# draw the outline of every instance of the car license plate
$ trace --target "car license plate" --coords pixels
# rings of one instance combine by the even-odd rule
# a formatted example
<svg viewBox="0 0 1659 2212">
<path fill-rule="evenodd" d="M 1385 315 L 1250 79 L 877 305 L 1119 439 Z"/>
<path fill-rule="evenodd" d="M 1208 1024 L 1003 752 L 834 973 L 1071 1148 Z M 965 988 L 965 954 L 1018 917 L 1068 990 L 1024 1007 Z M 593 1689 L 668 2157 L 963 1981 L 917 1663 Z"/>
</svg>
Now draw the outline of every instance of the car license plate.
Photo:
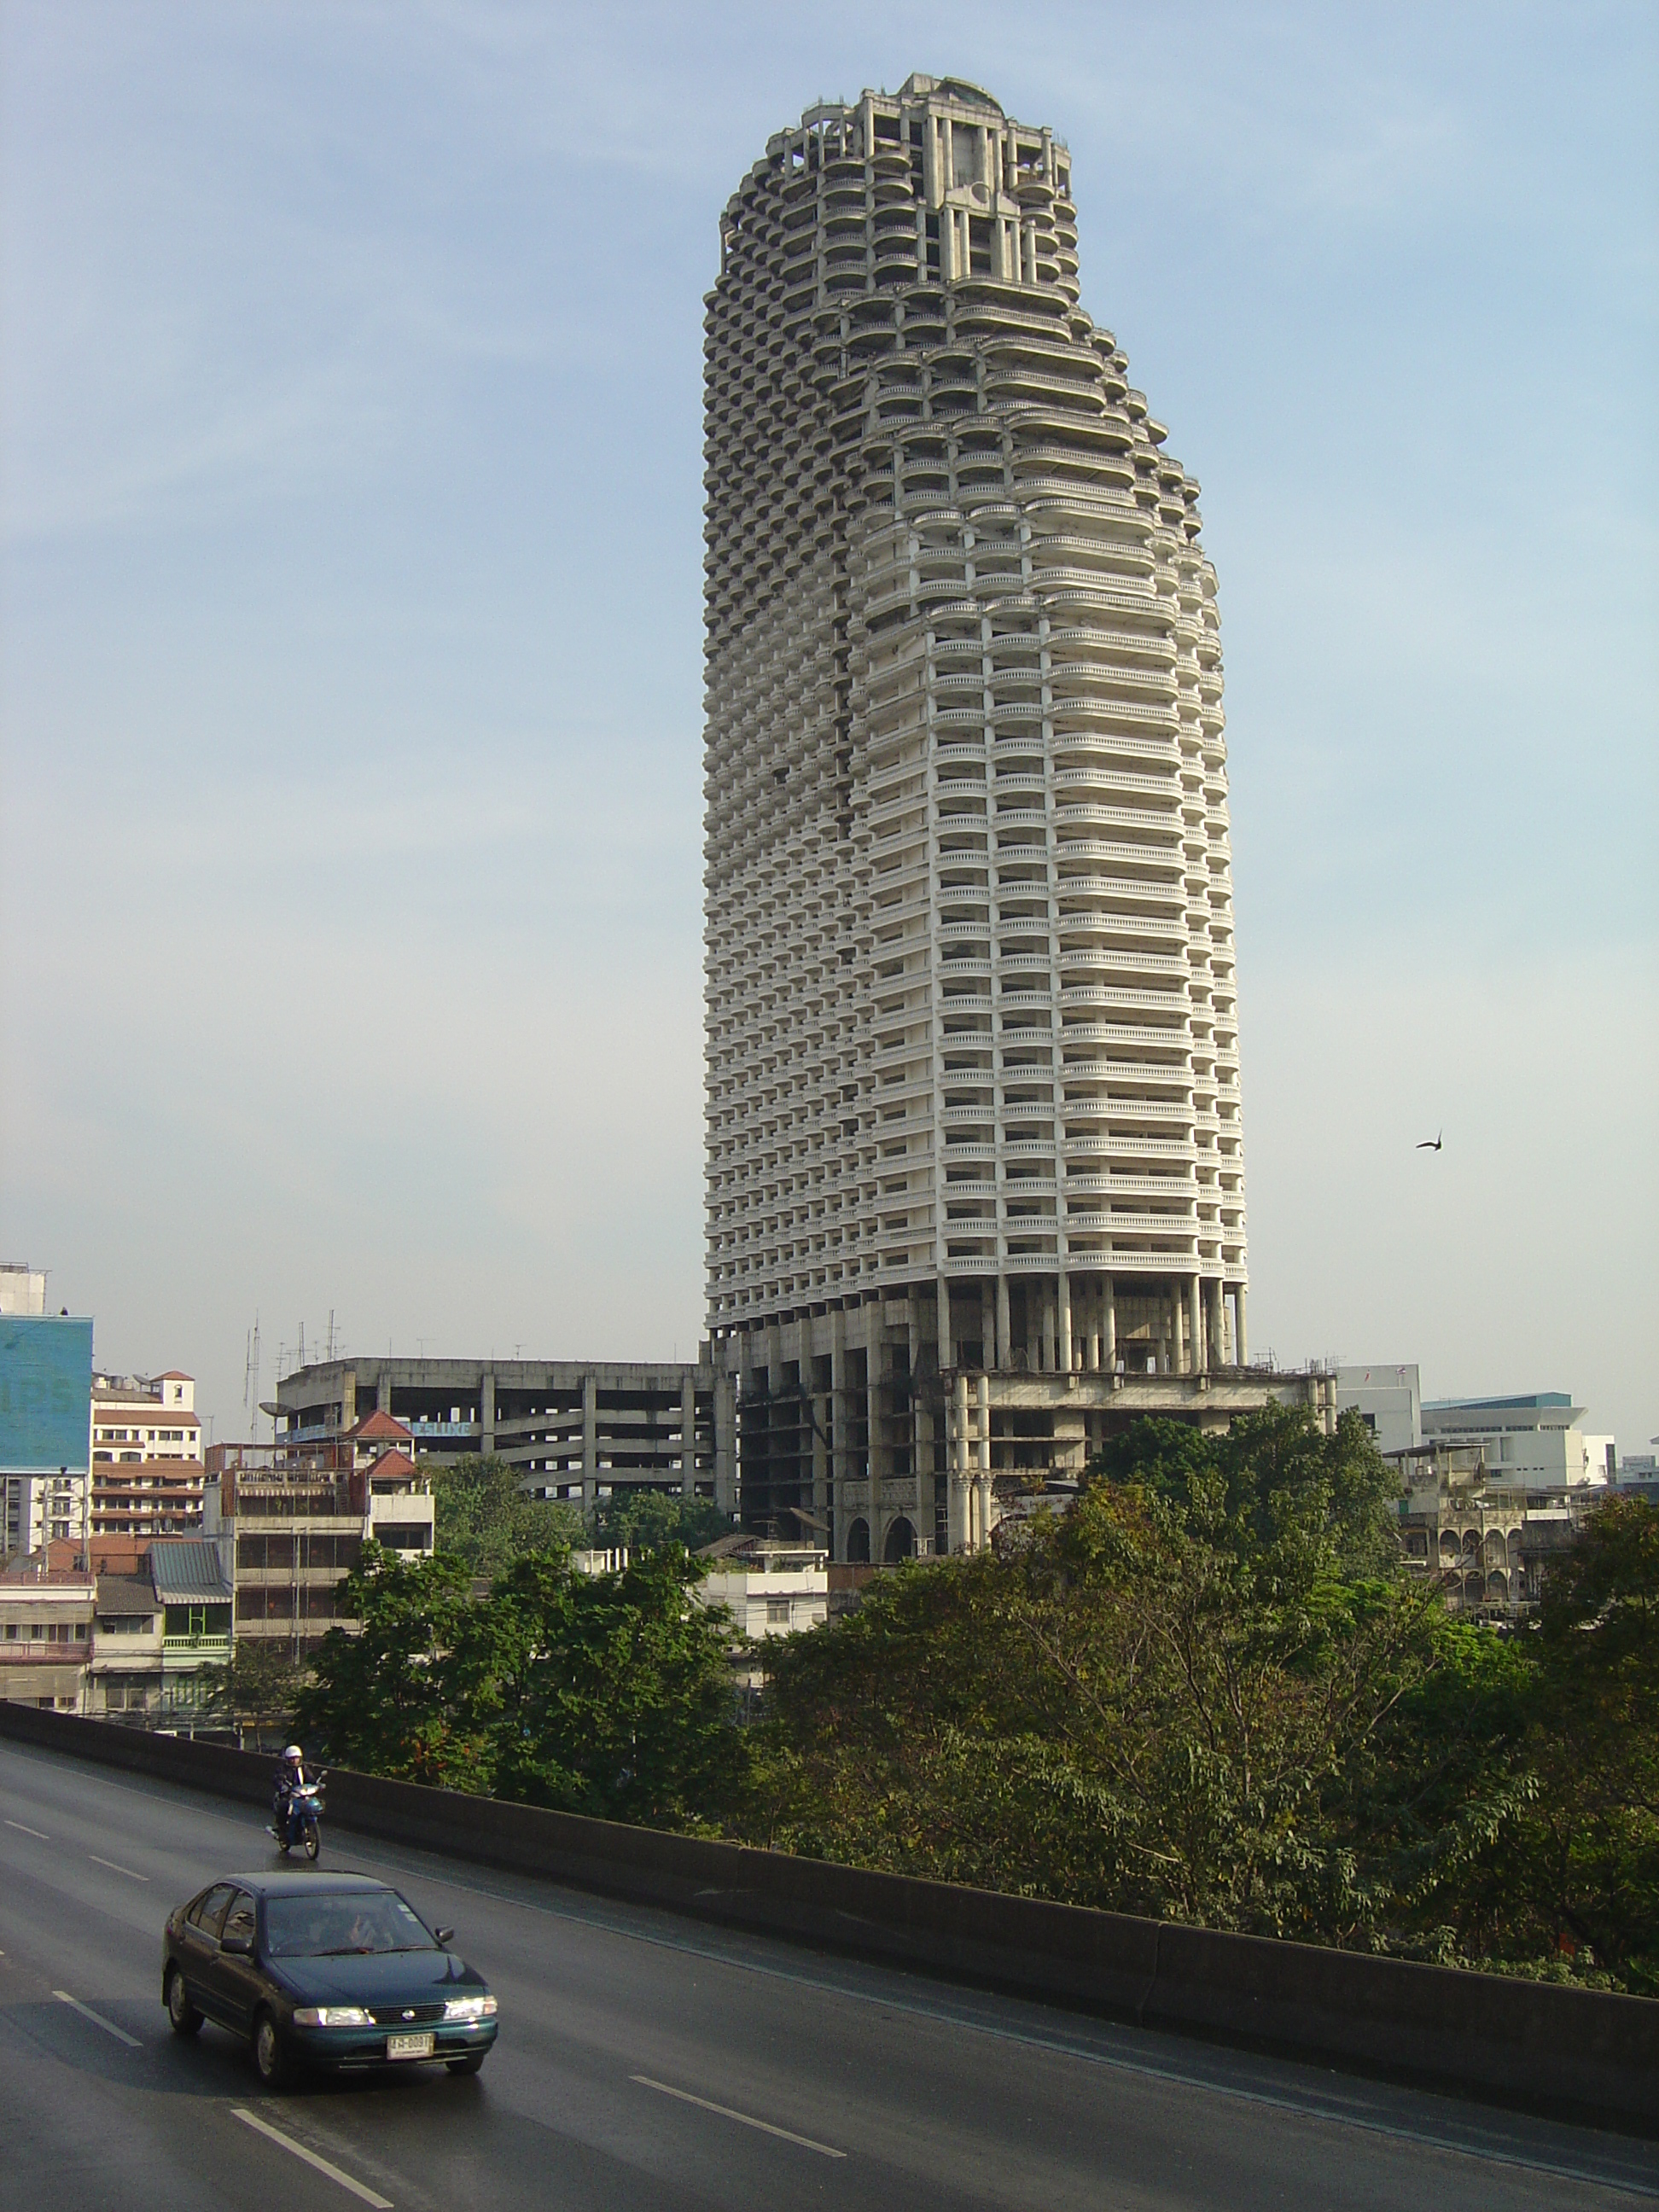
<svg viewBox="0 0 1659 2212">
<path fill-rule="evenodd" d="M 386 2044 L 386 2057 L 388 2060 L 428 2058 L 434 2054 L 434 2038 L 432 2033 L 389 2034 Z"/>
</svg>

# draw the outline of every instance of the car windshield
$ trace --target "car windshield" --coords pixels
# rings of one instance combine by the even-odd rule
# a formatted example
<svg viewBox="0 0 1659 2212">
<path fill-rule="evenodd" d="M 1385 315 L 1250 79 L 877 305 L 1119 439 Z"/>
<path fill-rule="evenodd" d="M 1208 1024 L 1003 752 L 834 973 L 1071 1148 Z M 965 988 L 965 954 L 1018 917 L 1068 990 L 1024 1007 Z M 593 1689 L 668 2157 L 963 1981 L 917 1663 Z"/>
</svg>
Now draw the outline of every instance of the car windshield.
<svg viewBox="0 0 1659 2212">
<path fill-rule="evenodd" d="M 434 1949 L 432 1936 L 410 1906 L 392 1891 L 270 1898 L 266 1903 L 267 1946 L 272 1957 L 314 1957 Z"/>
</svg>

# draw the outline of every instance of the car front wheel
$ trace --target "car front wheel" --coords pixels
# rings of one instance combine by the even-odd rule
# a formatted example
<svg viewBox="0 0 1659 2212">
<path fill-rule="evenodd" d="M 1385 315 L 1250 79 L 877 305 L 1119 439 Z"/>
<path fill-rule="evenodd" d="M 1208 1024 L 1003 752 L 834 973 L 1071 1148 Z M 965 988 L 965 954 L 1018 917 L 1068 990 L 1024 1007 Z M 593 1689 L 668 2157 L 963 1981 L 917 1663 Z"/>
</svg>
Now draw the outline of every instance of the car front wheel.
<svg viewBox="0 0 1659 2212">
<path fill-rule="evenodd" d="M 288 2049 L 273 2014 L 267 2009 L 260 2010 L 254 2025 L 253 2050 L 255 2067 L 264 2087 L 276 2091 L 289 2085 L 294 2070 Z"/>
<path fill-rule="evenodd" d="M 169 1970 L 165 1988 L 165 2001 L 171 2027 L 175 2034 L 181 2037 L 193 2036 L 201 2029 L 204 2016 L 190 2000 L 182 1973 L 175 1965 Z"/>
<path fill-rule="evenodd" d="M 446 2062 L 447 2069 L 451 2075 L 462 2076 L 475 2075 L 481 2071 L 487 2053 L 477 2051 Z"/>
</svg>

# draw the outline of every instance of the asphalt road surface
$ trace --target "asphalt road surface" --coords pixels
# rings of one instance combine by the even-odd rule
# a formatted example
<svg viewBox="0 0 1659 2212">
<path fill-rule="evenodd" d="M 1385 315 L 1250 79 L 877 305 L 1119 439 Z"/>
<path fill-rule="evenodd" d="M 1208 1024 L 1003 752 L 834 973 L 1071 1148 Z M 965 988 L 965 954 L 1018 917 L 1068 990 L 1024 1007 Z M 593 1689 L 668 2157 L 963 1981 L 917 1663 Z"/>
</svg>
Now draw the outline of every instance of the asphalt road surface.
<svg viewBox="0 0 1659 2212">
<path fill-rule="evenodd" d="M 848 2206 L 868 2212 L 995 2206 L 1055 2212 L 1255 2212 L 1255 2208 L 1582 2208 L 1659 2197 L 1659 2147 L 1090 2020 L 739 1935 L 325 1829 L 325 1865 L 395 1881 L 428 1919 L 457 1925 L 456 1948 L 487 1976 L 501 2001 L 501 2041 L 477 2080 L 422 2072 L 262 2093 L 245 2046 L 210 2025 L 194 2042 L 172 2037 L 159 1998 L 160 1932 L 167 1911 L 214 1876 L 276 1863 L 258 1810 L 0 1744 L 0 2206 L 40 2212 L 348 2212 L 364 2203 L 408 2212 L 550 2207 L 566 2212 Z"/>
</svg>

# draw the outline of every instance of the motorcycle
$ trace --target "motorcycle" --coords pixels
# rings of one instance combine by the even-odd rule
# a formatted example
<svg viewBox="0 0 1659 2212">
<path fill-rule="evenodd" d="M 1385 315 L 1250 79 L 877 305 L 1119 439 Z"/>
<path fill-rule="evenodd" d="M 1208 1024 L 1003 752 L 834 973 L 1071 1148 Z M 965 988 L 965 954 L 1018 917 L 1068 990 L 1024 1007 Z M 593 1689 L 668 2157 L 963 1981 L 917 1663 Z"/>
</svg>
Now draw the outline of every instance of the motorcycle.
<svg viewBox="0 0 1659 2212">
<path fill-rule="evenodd" d="M 322 1785 L 326 1778 L 326 1770 L 312 1781 L 297 1785 L 289 1791 L 285 1820 L 279 1811 L 266 1828 L 285 1856 L 295 1845 L 302 1845 L 307 1860 L 315 1864 L 320 1855 L 320 1819 L 325 1809 L 322 1796 Z"/>
</svg>

